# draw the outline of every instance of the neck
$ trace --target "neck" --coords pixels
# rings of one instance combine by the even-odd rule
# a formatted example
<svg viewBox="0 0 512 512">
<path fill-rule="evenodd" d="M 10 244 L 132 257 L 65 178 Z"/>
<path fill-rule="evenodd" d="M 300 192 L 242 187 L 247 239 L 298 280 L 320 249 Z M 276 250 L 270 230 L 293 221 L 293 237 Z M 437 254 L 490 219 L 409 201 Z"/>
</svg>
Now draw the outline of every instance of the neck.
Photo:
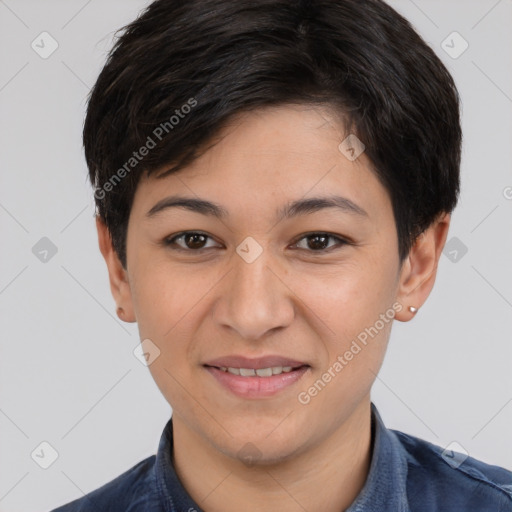
<svg viewBox="0 0 512 512">
<path fill-rule="evenodd" d="M 188 427 L 178 415 L 173 415 L 173 436 L 174 440 L 173 463 L 179 479 L 194 501 L 206 512 L 272 511 L 301 512 L 308 510 L 321 510 L 325 512 L 336 512 L 347 509 L 355 499 L 364 485 L 369 470 L 371 455 L 371 415 L 369 396 L 367 401 L 359 405 L 349 418 L 334 430 L 331 435 L 298 455 L 276 463 L 248 466 L 236 458 L 228 457 L 217 449 L 206 439 Z"/>
</svg>

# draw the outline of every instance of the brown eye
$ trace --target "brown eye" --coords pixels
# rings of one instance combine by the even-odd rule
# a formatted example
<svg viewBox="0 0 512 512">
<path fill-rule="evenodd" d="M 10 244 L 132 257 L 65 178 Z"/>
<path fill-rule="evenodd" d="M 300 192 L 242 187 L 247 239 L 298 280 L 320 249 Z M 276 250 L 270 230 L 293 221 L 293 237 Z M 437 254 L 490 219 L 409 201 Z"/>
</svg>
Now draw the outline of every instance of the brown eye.
<svg viewBox="0 0 512 512">
<path fill-rule="evenodd" d="M 212 239 L 208 235 L 198 232 L 184 232 L 172 237 L 165 240 L 165 245 L 170 246 L 177 246 L 177 250 L 191 251 L 199 251 L 202 249 L 207 249 L 212 247 L 206 247 L 207 240 Z"/>
<path fill-rule="evenodd" d="M 205 235 L 199 234 L 185 234 L 187 235 L 183 235 L 183 238 L 186 246 L 191 249 L 198 249 L 203 248 L 204 245 L 207 237 Z"/>
<path fill-rule="evenodd" d="M 348 242 L 336 236 L 325 233 L 313 233 L 305 236 L 298 241 L 306 240 L 306 246 L 299 247 L 299 243 L 296 244 L 297 247 L 308 250 L 312 252 L 320 252 L 330 248 L 334 246 L 340 246 L 348 244 Z M 334 240 L 338 242 L 329 246 L 329 240 Z"/>
</svg>

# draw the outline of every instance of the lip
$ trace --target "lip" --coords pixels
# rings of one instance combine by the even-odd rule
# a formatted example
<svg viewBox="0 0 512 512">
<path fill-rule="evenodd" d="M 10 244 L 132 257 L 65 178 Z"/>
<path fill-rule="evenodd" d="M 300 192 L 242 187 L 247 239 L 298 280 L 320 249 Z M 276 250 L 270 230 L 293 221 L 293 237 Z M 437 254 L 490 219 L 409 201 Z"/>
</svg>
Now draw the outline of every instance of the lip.
<svg viewBox="0 0 512 512">
<path fill-rule="evenodd" d="M 306 363 L 280 356 L 271 355 L 252 359 L 241 356 L 228 356 L 209 361 L 202 366 L 210 373 L 222 387 L 239 397 L 247 399 L 258 399 L 274 396 L 298 382 L 311 367 Z M 292 371 L 266 377 L 253 376 L 245 377 L 223 371 L 219 367 L 228 367 L 254 369 L 267 368 L 277 366 L 292 366 Z"/>
</svg>

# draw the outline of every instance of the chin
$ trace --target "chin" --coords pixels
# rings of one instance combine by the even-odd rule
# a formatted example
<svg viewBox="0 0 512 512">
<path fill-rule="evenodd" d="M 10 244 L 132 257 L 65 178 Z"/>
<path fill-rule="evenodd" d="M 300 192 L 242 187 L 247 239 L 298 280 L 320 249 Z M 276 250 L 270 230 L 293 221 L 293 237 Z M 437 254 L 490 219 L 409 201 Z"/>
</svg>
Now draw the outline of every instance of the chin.
<svg viewBox="0 0 512 512">
<path fill-rule="evenodd" d="M 226 439 L 222 446 L 216 445 L 217 449 L 229 457 L 238 460 L 248 467 L 265 466 L 270 466 L 284 462 L 295 457 L 299 451 L 303 448 L 304 444 L 298 436 L 288 431 L 279 433 L 281 435 L 266 434 L 262 435 L 260 431 L 257 435 L 249 436 L 247 432 L 234 435 L 233 438 Z M 273 431 L 270 428 L 268 432 Z M 275 430 L 275 423 L 273 427 Z"/>
</svg>

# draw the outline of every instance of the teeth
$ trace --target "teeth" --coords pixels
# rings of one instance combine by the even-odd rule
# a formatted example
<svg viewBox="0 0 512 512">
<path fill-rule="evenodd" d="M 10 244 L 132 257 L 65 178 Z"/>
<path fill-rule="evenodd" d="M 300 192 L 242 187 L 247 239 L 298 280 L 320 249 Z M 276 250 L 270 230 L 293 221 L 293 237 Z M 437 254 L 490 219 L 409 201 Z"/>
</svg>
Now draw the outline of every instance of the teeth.
<svg viewBox="0 0 512 512">
<path fill-rule="evenodd" d="M 260 377 L 268 377 L 272 376 L 273 372 L 272 373 L 272 368 L 266 368 L 262 369 L 258 369 L 256 370 L 256 374 Z"/>
<path fill-rule="evenodd" d="M 251 377 L 255 376 L 262 377 L 269 377 L 273 375 L 278 375 L 282 373 L 286 373 L 291 372 L 293 368 L 290 366 L 279 366 L 275 367 L 272 367 L 257 369 L 236 368 L 230 367 L 220 367 L 220 370 L 236 375 L 247 377 Z"/>
</svg>

